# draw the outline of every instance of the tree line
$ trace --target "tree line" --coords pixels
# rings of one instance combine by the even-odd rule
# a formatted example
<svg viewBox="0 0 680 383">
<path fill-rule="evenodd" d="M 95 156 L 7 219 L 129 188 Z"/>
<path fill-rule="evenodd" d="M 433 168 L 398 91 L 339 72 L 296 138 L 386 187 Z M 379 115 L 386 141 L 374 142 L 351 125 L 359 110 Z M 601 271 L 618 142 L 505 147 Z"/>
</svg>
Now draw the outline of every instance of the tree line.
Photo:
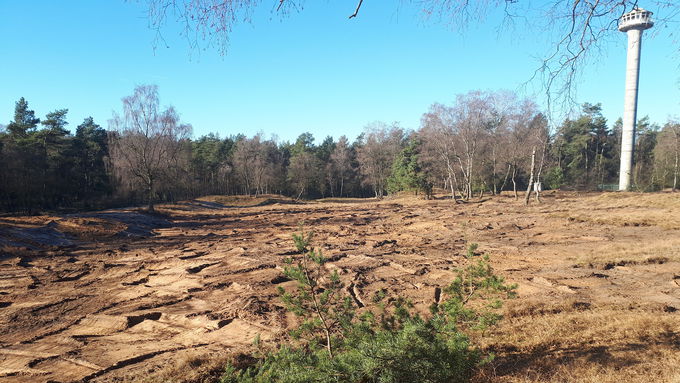
<svg viewBox="0 0 680 383">
<path fill-rule="evenodd" d="M 0 210 L 32 213 L 44 209 L 85 209 L 146 203 L 151 210 L 156 202 L 177 200 L 212 194 L 281 194 L 296 198 L 351 197 L 381 197 L 408 190 L 431 198 L 434 189 L 445 190 L 456 202 L 509 190 L 518 199 L 521 191 L 529 192 L 535 182 L 545 188 L 592 190 L 613 188 L 618 179 L 621 120 L 609 125 L 599 104 L 584 104 L 579 114 L 551 128 L 546 117 L 533 102 L 506 91 L 489 92 L 475 91 L 460 95 L 450 104 L 435 103 L 423 115 L 418 130 L 406 130 L 397 123 L 376 122 L 368 124 L 356 139 L 327 137 L 318 143 L 312 133 L 302 133 L 294 142 L 280 141 L 257 134 L 249 138 L 241 133 L 223 137 L 213 133 L 192 140 L 192 126 L 182 122 L 174 107 L 160 108 L 157 86 L 138 86 L 131 95 L 122 99 L 122 111 L 113 115 L 106 130 L 88 117 L 71 133 L 67 128 L 67 109 L 58 109 L 39 119 L 23 97 L 15 104 L 14 119 L 0 129 Z M 680 122 L 668 121 L 661 127 L 645 117 L 638 122 L 633 179 L 636 191 L 649 191 L 678 187 L 680 148 Z"/>
</svg>

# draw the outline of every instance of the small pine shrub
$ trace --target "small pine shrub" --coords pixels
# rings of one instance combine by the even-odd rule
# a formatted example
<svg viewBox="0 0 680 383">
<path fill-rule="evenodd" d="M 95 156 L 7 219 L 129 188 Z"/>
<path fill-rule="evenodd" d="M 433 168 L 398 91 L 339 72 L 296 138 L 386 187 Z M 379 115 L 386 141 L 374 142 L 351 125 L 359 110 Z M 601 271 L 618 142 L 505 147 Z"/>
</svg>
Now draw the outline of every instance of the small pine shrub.
<svg viewBox="0 0 680 383">
<path fill-rule="evenodd" d="M 337 273 L 325 271 L 326 260 L 320 251 L 310 247 L 312 234 L 302 231 L 293 236 L 299 255 L 285 260 L 284 275 L 298 283 L 295 291 L 280 290 L 284 305 L 303 320 L 299 327 L 291 331 L 291 342 L 261 356 L 255 365 L 244 369 L 228 366 L 220 383 L 260 383 L 271 382 L 294 383 L 318 382 L 385 383 L 416 382 L 432 383 L 449 382 L 467 382 L 478 367 L 490 358 L 472 343 L 468 334 L 475 331 L 483 331 L 498 322 L 503 299 L 513 297 L 516 286 L 506 284 L 502 278 L 494 274 L 486 255 L 477 256 L 475 252 L 477 245 L 471 244 L 467 251 L 468 266 L 458 271 L 457 276 L 444 290 L 445 300 L 431 307 L 431 317 L 425 318 L 411 312 L 411 303 L 399 297 L 386 302 L 384 290 L 374 296 L 375 312 L 371 310 L 358 314 Z"/>
</svg>

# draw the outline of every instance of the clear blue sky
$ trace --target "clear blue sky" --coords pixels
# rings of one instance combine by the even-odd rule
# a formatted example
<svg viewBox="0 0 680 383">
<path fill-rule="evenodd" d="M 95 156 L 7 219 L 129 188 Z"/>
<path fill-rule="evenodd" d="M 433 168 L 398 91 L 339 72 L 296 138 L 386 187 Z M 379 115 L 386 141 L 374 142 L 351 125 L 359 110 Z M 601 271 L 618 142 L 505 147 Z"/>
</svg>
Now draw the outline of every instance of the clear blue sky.
<svg viewBox="0 0 680 383">
<path fill-rule="evenodd" d="M 121 110 L 121 98 L 132 93 L 136 84 L 158 84 L 162 104 L 175 106 L 185 122 L 193 124 L 195 137 L 215 131 L 222 137 L 238 133 L 251 135 L 261 131 L 288 141 L 309 130 L 320 142 L 326 135 L 356 137 L 367 123 L 378 120 L 400 122 L 404 128 L 417 129 L 422 115 L 433 102 L 451 103 L 456 94 L 474 90 L 519 89 L 537 67 L 537 58 L 547 51 L 546 39 L 520 29 L 498 33 L 498 17 L 460 32 L 439 23 L 423 21 L 413 10 L 376 0 L 366 0 L 359 18 L 348 20 L 354 1 L 307 1 L 305 9 L 282 19 L 272 13 L 268 0 L 256 13 L 252 23 L 236 25 L 227 54 L 222 56 L 214 49 L 193 52 L 179 34 L 180 26 L 171 23 L 163 30 L 168 46 L 153 47 L 154 33 L 148 27 L 143 1 L 42 0 L 22 1 L 0 0 L 0 50 L 2 57 L 0 76 L 0 123 L 5 124 L 12 118 L 15 101 L 24 96 L 40 118 L 56 108 L 69 108 L 69 128 L 73 130 L 89 114 L 105 128 L 113 110 Z M 676 42 L 664 32 L 644 37 L 639 107 L 640 115 L 648 115 L 656 122 L 663 123 L 668 116 L 680 114 L 680 74 Z M 600 59 L 585 71 L 579 82 L 579 102 L 602 102 L 605 116 L 612 121 L 622 114 L 625 60 L 625 34 L 613 31 L 616 35 Z"/>
</svg>

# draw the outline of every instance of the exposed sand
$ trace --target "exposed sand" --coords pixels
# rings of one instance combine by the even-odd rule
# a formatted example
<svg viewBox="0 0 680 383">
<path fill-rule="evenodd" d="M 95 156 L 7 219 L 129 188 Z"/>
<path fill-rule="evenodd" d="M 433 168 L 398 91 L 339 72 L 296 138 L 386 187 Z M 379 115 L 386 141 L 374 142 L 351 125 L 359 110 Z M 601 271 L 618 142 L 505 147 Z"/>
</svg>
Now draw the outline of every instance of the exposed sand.
<svg viewBox="0 0 680 383">
<path fill-rule="evenodd" d="M 294 251 L 291 236 L 302 222 L 316 233 L 314 243 L 332 260 L 327 267 L 337 269 L 359 304 L 368 304 L 373 293 L 381 288 L 409 298 L 424 313 L 435 298 L 435 289 L 450 282 L 469 242 L 479 243 L 479 251 L 488 253 L 497 272 L 519 285 L 519 298 L 507 304 L 503 325 L 479 340 L 499 355 L 483 376 L 499 381 L 602 381 L 602 376 L 612 376 L 615 381 L 670 381 L 680 377 L 667 370 L 680 360 L 680 194 L 647 194 L 619 193 L 583 195 L 547 192 L 542 203 L 527 207 L 507 195 L 461 204 L 445 199 L 426 201 L 410 197 L 382 200 L 334 200 L 296 204 L 277 199 L 215 198 L 161 208 L 170 217 L 145 220 L 132 211 L 62 217 L 0 217 L 0 305 L 0 382 L 37 382 L 114 381 L 126 376 L 143 376 L 171 365 L 187 353 L 211 355 L 247 348 L 258 334 L 264 340 L 276 340 L 294 321 L 279 301 L 276 286 L 292 287 L 281 274 L 282 259 Z M 48 239 L 30 238 L 31 229 Z M 581 372 L 571 377 L 564 368 Z"/>
</svg>

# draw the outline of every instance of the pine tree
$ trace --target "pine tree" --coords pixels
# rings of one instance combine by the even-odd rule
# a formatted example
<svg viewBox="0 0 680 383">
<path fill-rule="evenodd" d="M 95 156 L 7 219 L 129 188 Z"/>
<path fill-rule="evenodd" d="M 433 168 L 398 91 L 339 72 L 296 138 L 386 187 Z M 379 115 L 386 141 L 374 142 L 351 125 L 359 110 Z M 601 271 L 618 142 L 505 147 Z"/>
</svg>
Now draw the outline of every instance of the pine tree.
<svg viewBox="0 0 680 383">
<path fill-rule="evenodd" d="M 6 128 L 10 135 L 17 137 L 25 137 L 31 131 L 35 130 L 41 119 L 35 117 L 34 111 L 28 109 L 28 103 L 22 96 L 19 101 L 16 102 L 14 120 L 9 123 Z"/>
<path fill-rule="evenodd" d="M 399 153 L 392 166 L 392 171 L 387 183 L 388 185 L 388 192 L 395 193 L 401 191 L 415 191 L 417 193 L 422 190 L 429 198 L 432 187 L 428 182 L 427 178 L 419 162 L 419 142 L 413 138 L 408 143 L 404 149 Z"/>
<path fill-rule="evenodd" d="M 74 158 L 74 166 L 76 181 L 78 187 L 77 194 L 79 200 L 85 200 L 98 197 L 109 192 L 111 188 L 109 176 L 107 172 L 105 160 L 108 155 L 108 147 L 107 134 L 106 130 L 99 125 L 95 123 L 92 117 L 87 117 L 76 129 L 76 133 L 72 143 L 72 151 Z"/>
</svg>

